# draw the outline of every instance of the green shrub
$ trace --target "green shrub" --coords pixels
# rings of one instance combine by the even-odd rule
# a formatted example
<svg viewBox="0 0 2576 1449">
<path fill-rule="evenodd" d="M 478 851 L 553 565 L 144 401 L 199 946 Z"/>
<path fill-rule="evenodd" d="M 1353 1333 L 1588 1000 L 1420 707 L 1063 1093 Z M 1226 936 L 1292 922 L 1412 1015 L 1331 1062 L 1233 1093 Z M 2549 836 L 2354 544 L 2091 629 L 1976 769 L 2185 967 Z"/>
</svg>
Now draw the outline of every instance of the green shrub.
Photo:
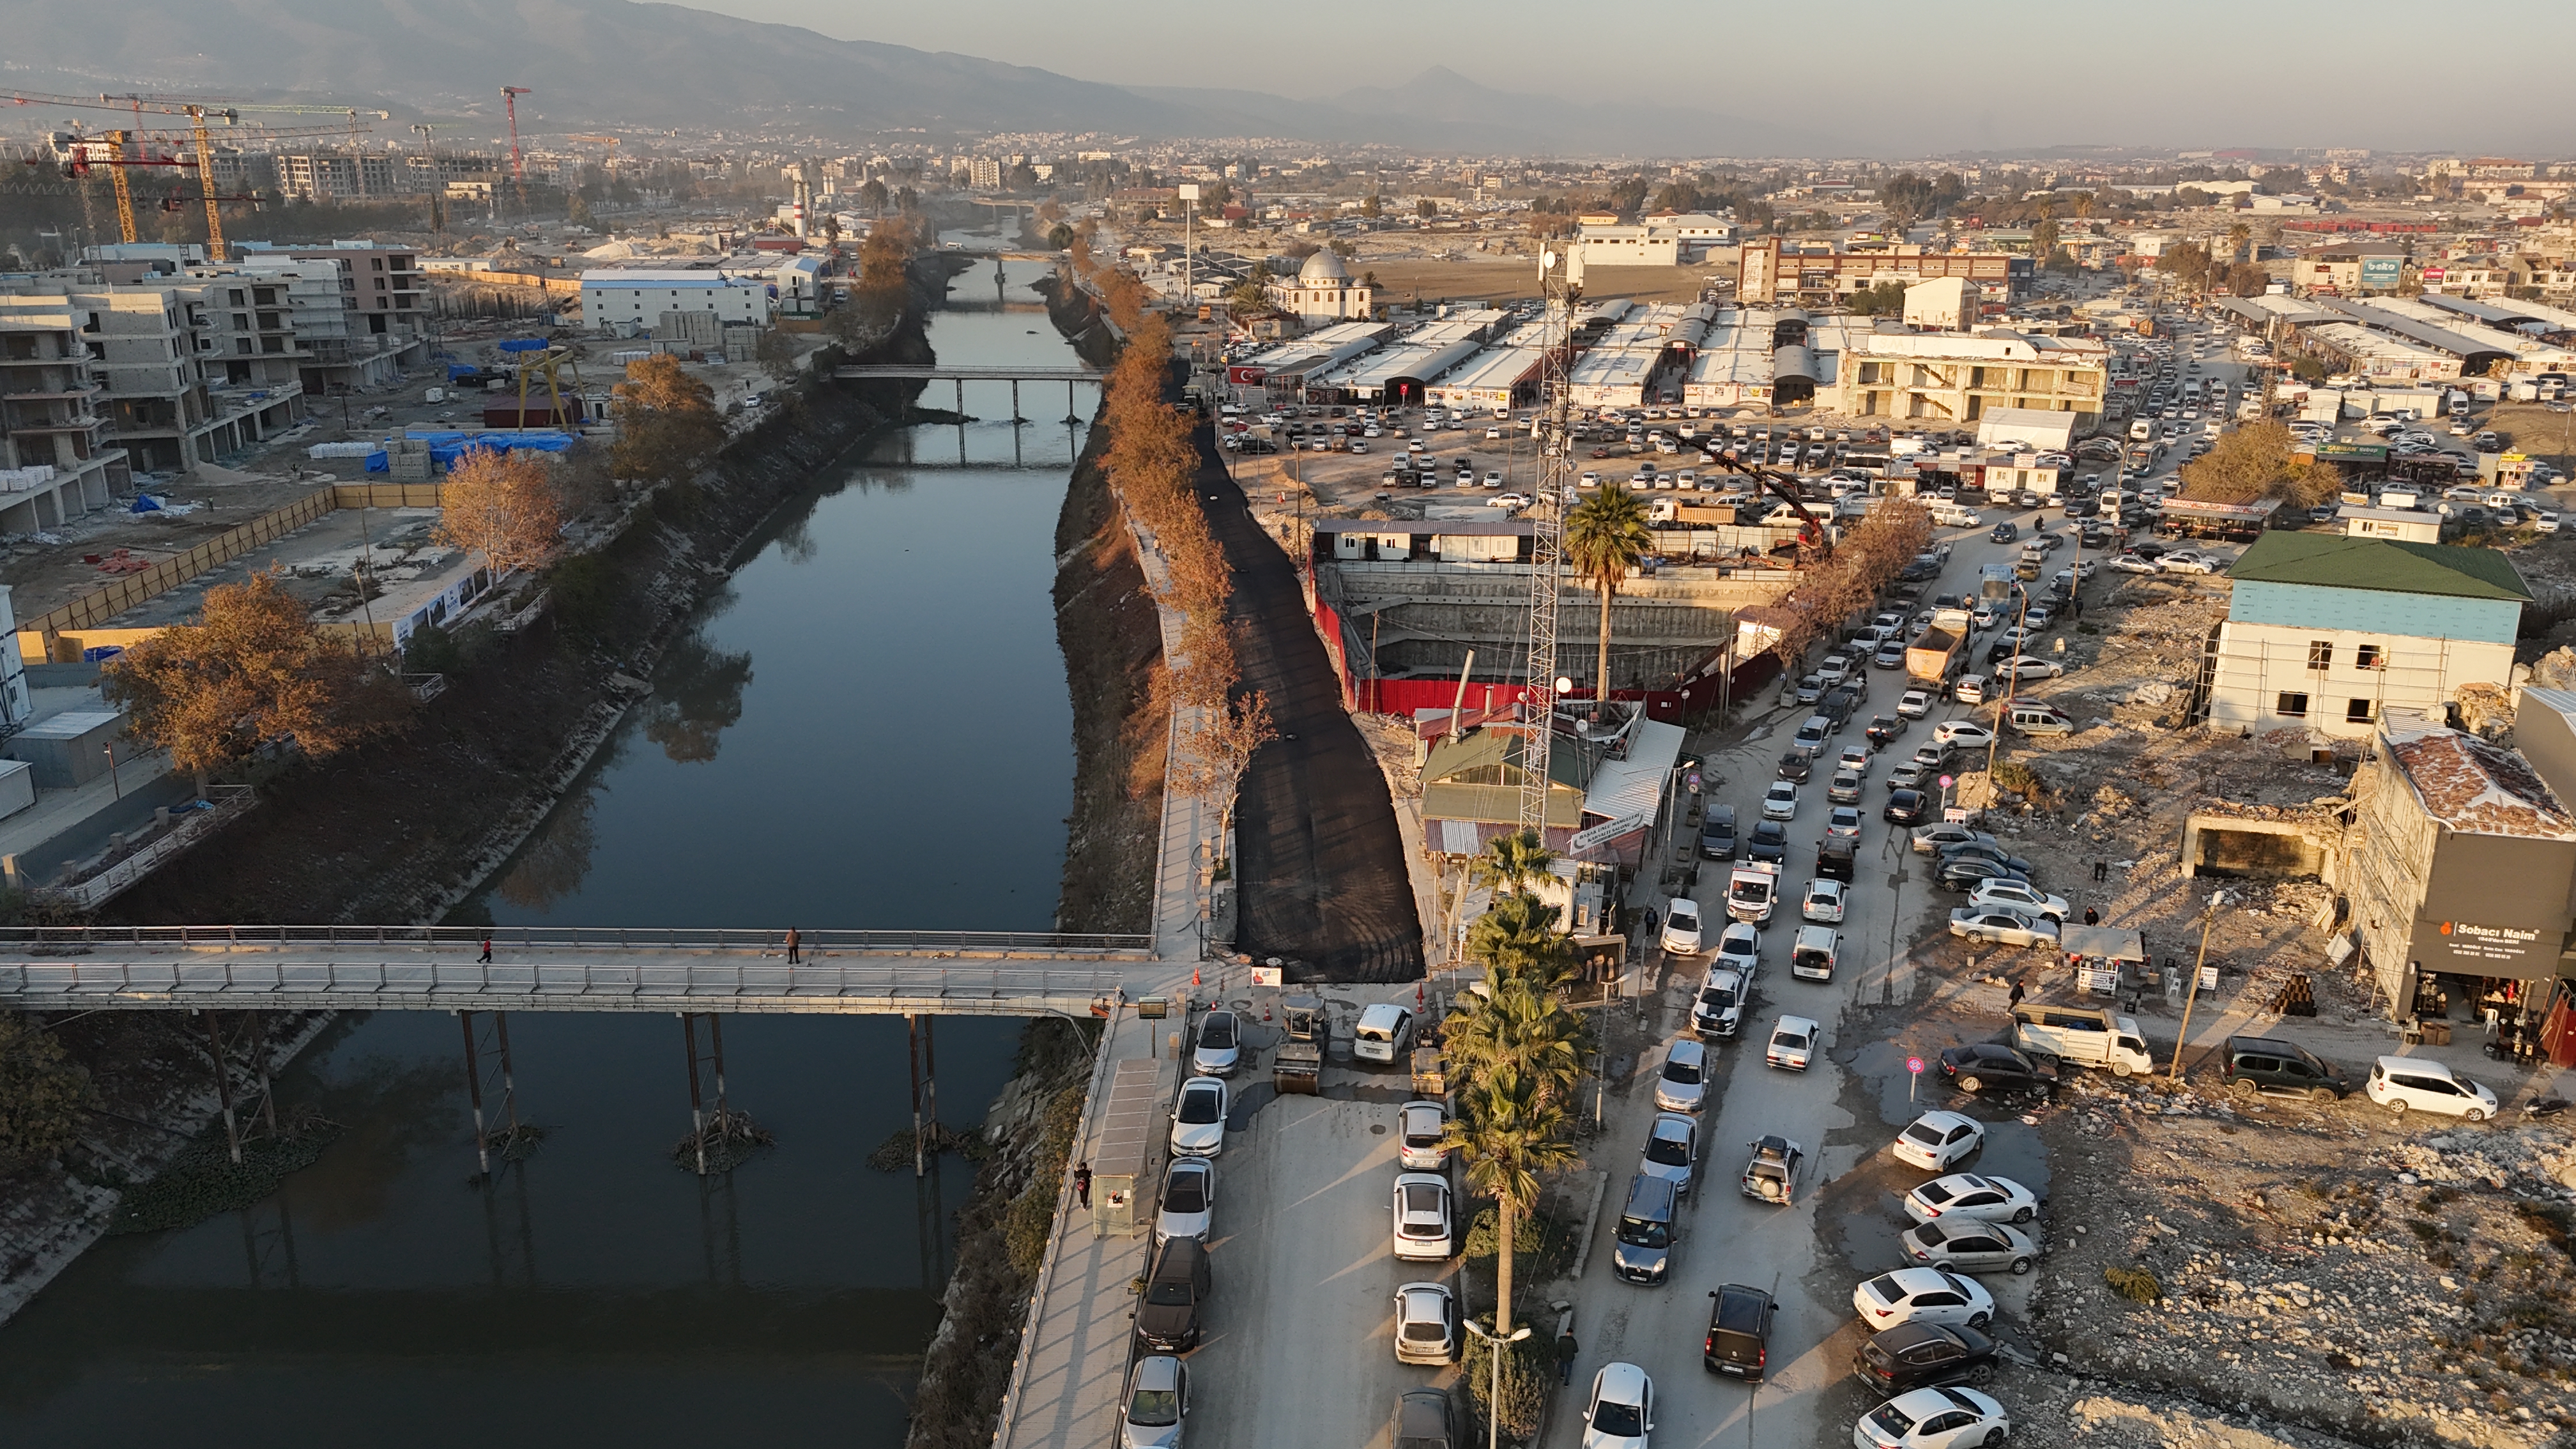
<svg viewBox="0 0 2576 1449">
<path fill-rule="evenodd" d="M 52 1160 L 75 1142 L 87 1113 L 96 1106 L 96 1093 L 86 1070 L 71 1059 L 58 1041 L 23 1012 L 0 1013 L 0 1173 Z"/>
<path fill-rule="evenodd" d="M 2047 792 L 2045 782 L 2026 765 L 2018 761 L 1998 759 L 1991 772 L 1994 784 L 2000 789 L 2012 792 L 2034 800 L 2043 798 Z"/>
<path fill-rule="evenodd" d="M 1531 1337 L 1507 1348 L 1502 1361 L 1500 1427 L 1505 1438 L 1526 1443 L 1535 1437 L 1555 1382 L 1554 1339 L 1547 1326 L 1530 1322 L 1524 1314 L 1518 1325 L 1532 1328 Z M 1461 1378 L 1468 1389 L 1471 1407 L 1477 1418 L 1479 1442 L 1485 1438 L 1489 1395 L 1495 1381 L 1490 1350 L 1485 1340 L 1470 1332 L 1461 1359 Z M 1490 1329 L 1491 1315 L 1483 1315 L 1479 1320 Z"/>
<path fill-rule="evenodd" d="M 576 554 L 559 561 L 549 572 L 549 586 L 552 590 L 557 619 L 564 628 L 578 634 L 597 634 L 611 618 L 621 592 L 618 572 L 598 554 Z"/>
<path fill-rule="evenodd" d="M 2104 1268 L 2104 1277 L 2109 1286 L 2122 1297 L 2135 1303 L 2148 1304 L 2160 1301 L 2163 1296 L 2161 1286 L 2152 1273 L 2142 1268 L 2126 1268 L 2111 1266 Z"/>
<path fill-rule="evenodd" d="M 1571 1268 L 1577 1228 L 1543 1209 L 1537 1213 L 1524 1216 L 1514 1223 L 1514 1275 L 1516 1298 L 1537 1285 L 1561 1276 Z M 1471 1223 L 1464 1244 L 1464 1258 L 1479 1265 L 1479 1275 L 1490 1282 L 1490 1267 L 1498 1251 L 1498 1224 L 1495 1206 L 1488 1202 L 1480 1207 Z"/>
</svg>

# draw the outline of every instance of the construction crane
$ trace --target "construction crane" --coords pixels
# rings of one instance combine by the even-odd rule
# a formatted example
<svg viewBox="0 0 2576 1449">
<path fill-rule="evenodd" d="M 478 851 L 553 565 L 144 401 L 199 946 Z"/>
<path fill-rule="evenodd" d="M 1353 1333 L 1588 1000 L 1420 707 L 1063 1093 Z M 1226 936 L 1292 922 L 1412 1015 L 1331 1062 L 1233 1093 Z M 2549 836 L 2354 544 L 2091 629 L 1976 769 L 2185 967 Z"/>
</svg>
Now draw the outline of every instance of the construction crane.
<svg viewBox="0 0 2576 1449">
<path fill-rule="evenodd" d="M 511 146 L 511 155 L 514 186 L 523 218 L 527 210 L 523 160 L 515 114 L 515 100 L 518 95 L 533 93 L 533 89 L 506 85 L 501 88 L 507 115 Z"/>
<path fill-rule="evenodd" d="M 423 123 L 414 123 L 409 128 L 421 137 L 422 155 L 428 170 L 429 210 L 430 229 L 434 235 L 444 231 L 442 208 L 444 181 L 439 171 L 431 138 L 433 126 Z"/>
<path fill-rule="evenodd" d="M 1826 524 L 1811 512 L 1795 491 L 1796 477 L 1761 466 L 1744 463 L 1721 452 L 1715 459 L 1717 465 L 1729 472 L 1748 476 L 1761 487 L 1775 495 L 1802 519 L 1799 547 L 1802 554 L 1810 554 L 1819 560 L 1832 557 L 1831 534 Z"/>
</svg>

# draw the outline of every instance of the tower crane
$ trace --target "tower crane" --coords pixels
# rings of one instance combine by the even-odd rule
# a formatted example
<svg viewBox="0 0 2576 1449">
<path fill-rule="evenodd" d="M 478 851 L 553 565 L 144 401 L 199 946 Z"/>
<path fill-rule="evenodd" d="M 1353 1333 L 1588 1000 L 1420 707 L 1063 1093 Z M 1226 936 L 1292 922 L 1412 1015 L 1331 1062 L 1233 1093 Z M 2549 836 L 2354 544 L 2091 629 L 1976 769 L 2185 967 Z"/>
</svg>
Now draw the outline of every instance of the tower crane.
<svg viewBox="0 0 2576 1449">
<path fill-rule="evenodd" d="M 515 116 L 515 100 L 518 95 L 533 93 L 533 89 L 506 85 L 501 88 L 507 115 L 511 146 L 511 156 L 514 186 L 523 217 L 526 212 L 526 201 L 523 159 Z"/>
</svg>

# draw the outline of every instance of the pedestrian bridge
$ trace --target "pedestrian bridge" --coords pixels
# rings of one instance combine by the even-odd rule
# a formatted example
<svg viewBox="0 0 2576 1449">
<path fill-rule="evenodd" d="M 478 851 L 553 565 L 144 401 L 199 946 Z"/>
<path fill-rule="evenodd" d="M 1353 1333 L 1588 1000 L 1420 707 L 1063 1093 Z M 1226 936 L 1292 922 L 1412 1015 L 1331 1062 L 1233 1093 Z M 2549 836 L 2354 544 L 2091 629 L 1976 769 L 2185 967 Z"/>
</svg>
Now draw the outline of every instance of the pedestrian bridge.
<svg viewBox="0 0 2576 1449">
<path fill-rule="evenodd" d="M 1160 980 L 1152 937 L 1099 934 L 832 930 L 800 931 L 799 962 L 789 963 L 783 931 L 580 928 L 182 926 L 0 929 L 0 1006 L 45 1011 L 114 1009 L 552 1011 L 1030 1016 L 1044 1014 L 1084 1015 L 1125 992 L 1132 973 Z M 488 936 L 492 960 L 480 959 Z"/>
<path fill-rule="evenodd" d="M 916 380 L 1061 382 L 1072 383 L 1101 381 L 1102 373 L 1086 367 L 1048 366 L 893 364 L 853 364 L 834 368 L 833 377 L 837 380 Z"/>
</svg>

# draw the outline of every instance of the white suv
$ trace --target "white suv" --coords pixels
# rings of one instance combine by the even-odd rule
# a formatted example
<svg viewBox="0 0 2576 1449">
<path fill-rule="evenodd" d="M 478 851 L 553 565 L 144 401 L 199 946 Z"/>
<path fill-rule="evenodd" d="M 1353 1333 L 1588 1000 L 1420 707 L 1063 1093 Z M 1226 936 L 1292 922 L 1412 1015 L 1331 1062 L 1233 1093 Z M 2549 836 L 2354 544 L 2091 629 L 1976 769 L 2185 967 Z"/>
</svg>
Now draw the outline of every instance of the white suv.
<svg viewBox="0 0 2576 1449">
<path fill-rule="evenodd" d="M 2400 1115 L 2413 1108 L 2460 1117 L 2473 1123 L 2489 1119 L 2498 1109 L 2498 1098 L 2489 1088 L 2461 1076 L 2441 1062 L 2415 1057 L 2383 1056 L 2376 1061 L 2364 1088 L 2367 1098 Z"/>
</svg>

